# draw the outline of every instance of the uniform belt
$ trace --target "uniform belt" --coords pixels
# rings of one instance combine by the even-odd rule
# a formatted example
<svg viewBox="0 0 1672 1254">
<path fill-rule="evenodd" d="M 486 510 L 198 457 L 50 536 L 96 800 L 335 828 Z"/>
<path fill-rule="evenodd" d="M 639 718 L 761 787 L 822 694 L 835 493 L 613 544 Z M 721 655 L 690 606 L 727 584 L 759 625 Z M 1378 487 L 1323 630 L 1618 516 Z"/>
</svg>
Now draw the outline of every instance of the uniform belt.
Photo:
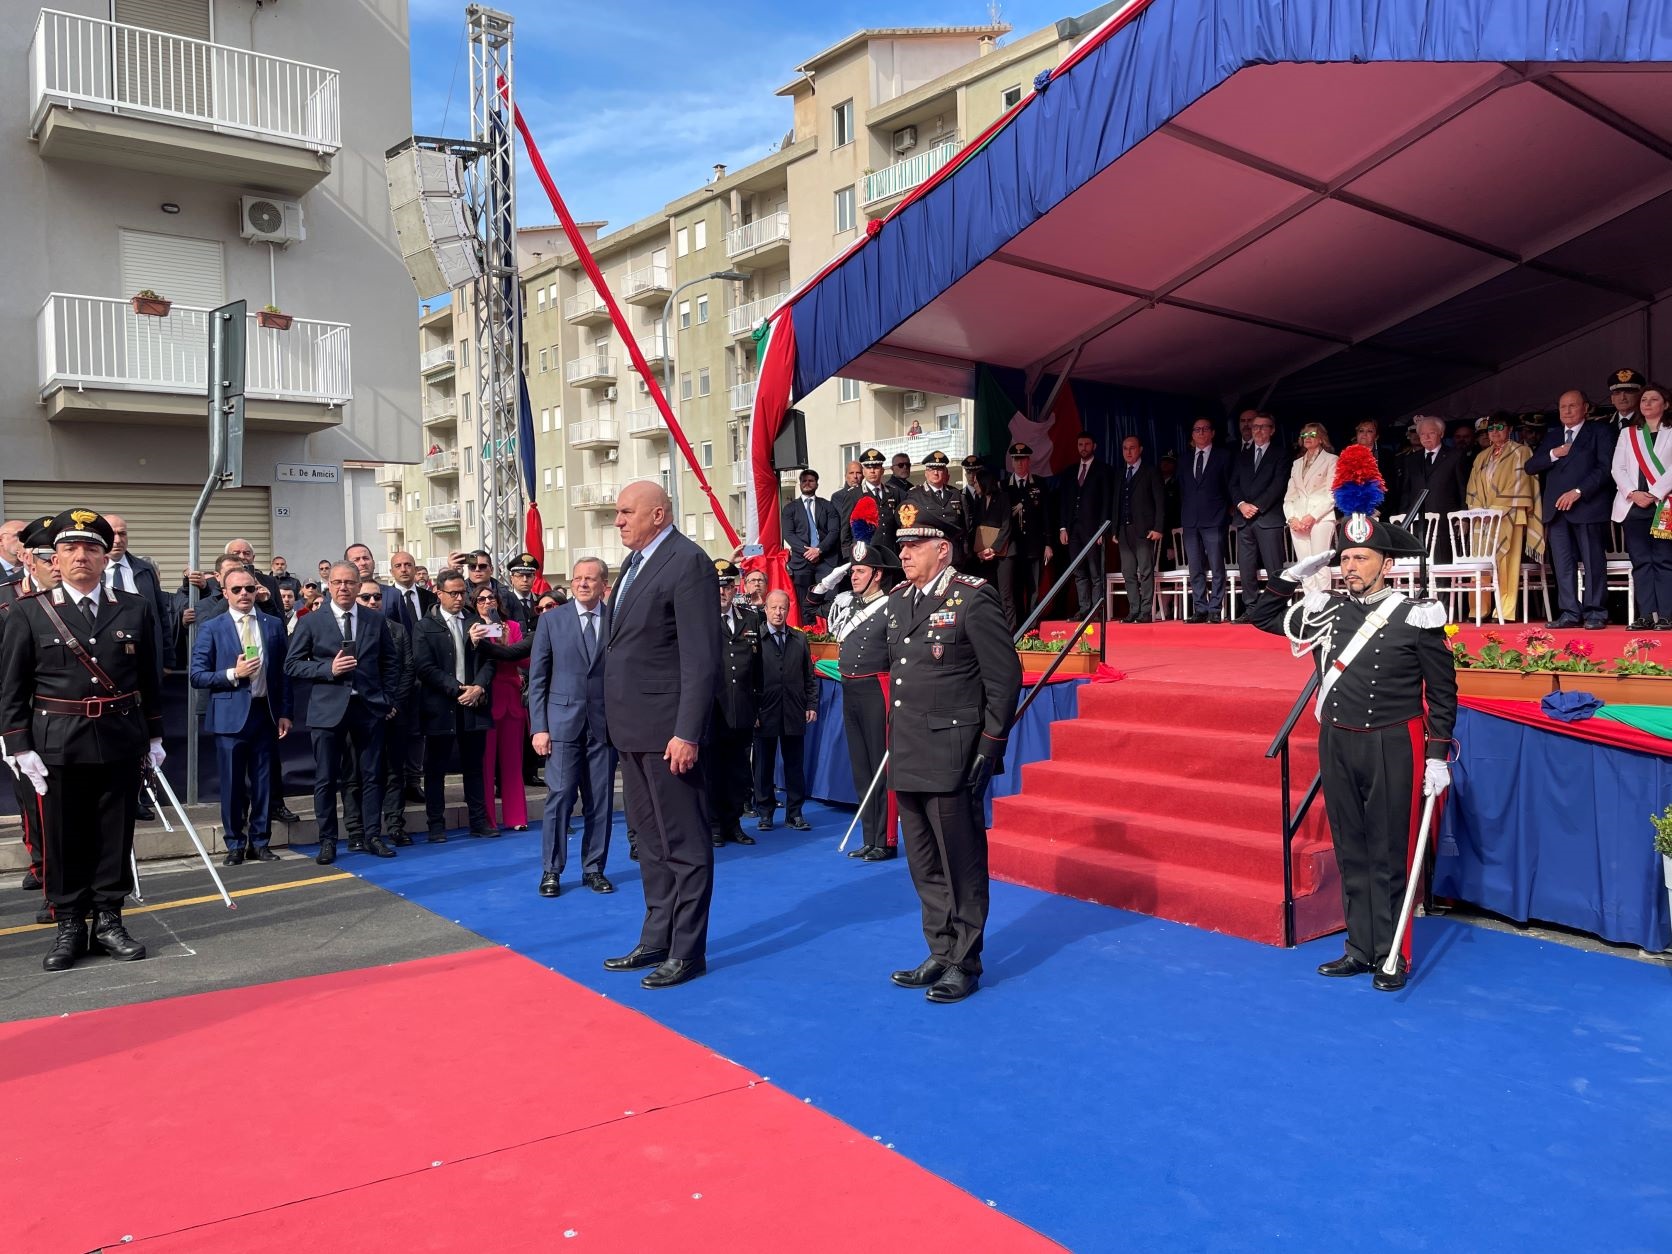
<svg viewBox="0 0 1672 1254">
<path fill-rule="evenodd" d="M 127 692 L 108 697 L 98 697 L 76 700 L 37 696 L 34 701 L 34 709 L 46 714 L 69 715 L 95 719 L 108 712 L 119 715 L 131 712 L 137 706 L 138 692 Z"/>
</svg>

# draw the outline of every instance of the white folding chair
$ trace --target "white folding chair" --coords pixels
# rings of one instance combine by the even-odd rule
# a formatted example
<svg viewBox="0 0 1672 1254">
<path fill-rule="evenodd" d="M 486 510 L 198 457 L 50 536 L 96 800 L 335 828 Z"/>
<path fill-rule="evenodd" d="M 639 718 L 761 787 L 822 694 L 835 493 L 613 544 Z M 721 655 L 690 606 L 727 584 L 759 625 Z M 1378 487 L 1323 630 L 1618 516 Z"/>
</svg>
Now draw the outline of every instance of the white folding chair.
<svg viewBox="0 0 1672 1254">
<path fill-rule="evenodd" d="M 1541 597 L 1543 606 L 1543 620 L 1552 619 L 1550 594 L 1543 560 L 1535 561 L 1524 554 L 1520 572 L 1520 586 L 1519 599 L 1522 622 L 1532 622 L 1531 597 L 1535 585 Z"/>
<path fill-rule="evenodd" d="M 1388 582 L 1413 597 L 1427 596 L 1428 589 L 1417 587 L 1421 577 L 1421 562 L 1415 558 L 1396 558 Z M 1429 513 L 1420 518 L 1424 530 L 1418 537 L 1425 547 L 1432 582 L 1435 546 L 1438 533 L 1439 515 Z M 1393 515 L 1387 521 L 1398 526 L 1405 526 L 1406 515 Z"/>
<path fill-rule="evenodd" d="M 1181 620 L 1190 616 L 1190 574 L 1183 544 L 1183 528 L 1173 528 L 1172 533 L 1173 550 L 1180 564 L 1164 570 L 1158 570 L 1155 577 L 1156 595 L 1158 606 L 1157 617 L 1161 617 L 1170 598 L 1176 604 L 1177 612 L 1169 616 Z"/>
<path fill-rule="evenodd" d="M 1625 592 L 1627 604 L 1626 623 L 1636 621 L 1634 590 L 1631 574 L 1631 564 L 1625 545 L 1623 523 L 1611 522 L 1609 528 L 1609 540 L 1606 552 L 1606 592 Z"/>
<path fill-rule="evenodd" d="M 1494 598 L 1494 613 L 1500 625 L 1504 622 L 1497 578 L 1496 553 L 1505 511 L 1494 509 L 1467 509 L 1446 514 L 1452 541 L 1452 560 L 1446 563 L 1432 564 L 1430 570 L 1432 583 L 1436 593 L 1446 595 L 1452 619 L 1457 619 L 1456 596 L 1472 592 L 1475 598 L 1474 624 L 1481 624 L 1481 599 L 1489 588 Z"/>
</svg>

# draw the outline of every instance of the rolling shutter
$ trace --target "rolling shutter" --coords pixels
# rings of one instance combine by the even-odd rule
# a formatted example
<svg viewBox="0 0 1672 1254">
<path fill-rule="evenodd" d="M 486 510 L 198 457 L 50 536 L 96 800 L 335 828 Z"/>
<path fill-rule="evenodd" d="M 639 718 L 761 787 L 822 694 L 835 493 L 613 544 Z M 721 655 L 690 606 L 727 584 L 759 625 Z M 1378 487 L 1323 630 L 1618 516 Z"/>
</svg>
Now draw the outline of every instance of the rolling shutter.
<svg viewBox="0 0 1672 1254">
<path fill-rule="evenodd" d="M 196 39 L 210 40 L 212 32 L 210 0 L 112 0 L 112 18 L 116 23 L 141 27 Z"/>
<path fill-rule="evenodd" d="M 211 95 L 212 53 L 208 45 L 184 43 L 167 35 L 208 42 L 212 35 L 211 0 L 113 0 L 112 57 L 116 71 L 115 84 L 118 102 L 138 108 L 159 111 L 186 119 L 207 120 L 213 116 Z"/>
<path fill-rule="evenodd" d="M 179 305 L 210 309 L 225 303 L 224 253 L 220 241 L 123 229 L 119 233 L 121 294 L 129 296 L 147 287 Z"/>
<path fill-rule="evenodd" d="M 156 562 L 165 591 L 178 589 L 187 558 L 189 521 L 202 485 L 155 485 L 9 480 L 5 484 L 6 517 L 36 518 L 78 505 L 120 515 L 127 520 L 131 550 Z M 273 553 L 269 491 L 265 487 L 218 491 L 212 498 L 202 526 L 200 560 L 205 570 L 212 570 L 213 559 L 232 538 L 247 538 L 256 551 L 258 567 L 264 571 Z M 292 567 L 312 569 L 316 557 L 298 563 L 293 557 Z"/>
</svg>

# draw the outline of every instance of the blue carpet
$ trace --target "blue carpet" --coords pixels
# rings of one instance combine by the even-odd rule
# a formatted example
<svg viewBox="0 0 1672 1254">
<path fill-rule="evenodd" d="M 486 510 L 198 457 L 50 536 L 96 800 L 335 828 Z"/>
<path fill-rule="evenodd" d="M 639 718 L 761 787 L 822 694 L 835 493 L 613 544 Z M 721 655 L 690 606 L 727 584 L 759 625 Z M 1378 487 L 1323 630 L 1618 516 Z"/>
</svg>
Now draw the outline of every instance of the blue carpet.
<svg viewBox="0 0 1672 1254">
<path fill-rule="evenodd" d="M 889 984 L 887 974 L 924 956 L 906 863 L 859 864 L 833 852 L 847 815 L 811 806 L 814 833 L 771 832 L 756 847 L 719 850 L 707 978 L 656 994 L 598 964 L 636 943 L 643 897 L 619 827 L 609 870 L 620 891 L 605 897 L 580 889 L 576 838 L 562 898 L 538 898 L 538 832 L 414 847 L 389 862 L 351 856 L 344 867 L 642 1012 L 750 1068 L 1075 1250 L 1666 1250 L 1672 1247 L 1672 1188 L 1664 1166 L 1672 1132 L 1672 975 L 1666 969 L 1441 920 L 1418 920 L 1419 973 L 1400 995 L 1376 993 L 1368 980 L 1323 981 L 1312 968 L 1340 951 L 1334 937 L 1288 952 L 1008 885 L 994 884 L 983 990 L 968 1003 L 943 1008 Z"/>
</svg>

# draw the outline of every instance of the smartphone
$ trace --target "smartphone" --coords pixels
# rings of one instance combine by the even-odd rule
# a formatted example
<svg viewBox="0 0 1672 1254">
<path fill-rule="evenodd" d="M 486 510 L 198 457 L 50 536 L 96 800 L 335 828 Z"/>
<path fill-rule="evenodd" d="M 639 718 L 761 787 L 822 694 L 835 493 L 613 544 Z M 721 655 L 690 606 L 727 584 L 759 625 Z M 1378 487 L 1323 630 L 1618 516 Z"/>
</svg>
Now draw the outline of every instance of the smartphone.
<svg viewBox="0 0 1672 1254">
<path fill-rule="evenodd" d="M 244 647 L 243 655 L 246 660 L 255 659 L 260 656 L 260 651 L 257 645 L 251 644 Z"/>
<path fill-rule="evenodd" d="M 486 635 L 490 638 L 495 639 L 503 638 L 504 632 L 503 624 L 495 622 L 485 624 Z"/>
</svg>

